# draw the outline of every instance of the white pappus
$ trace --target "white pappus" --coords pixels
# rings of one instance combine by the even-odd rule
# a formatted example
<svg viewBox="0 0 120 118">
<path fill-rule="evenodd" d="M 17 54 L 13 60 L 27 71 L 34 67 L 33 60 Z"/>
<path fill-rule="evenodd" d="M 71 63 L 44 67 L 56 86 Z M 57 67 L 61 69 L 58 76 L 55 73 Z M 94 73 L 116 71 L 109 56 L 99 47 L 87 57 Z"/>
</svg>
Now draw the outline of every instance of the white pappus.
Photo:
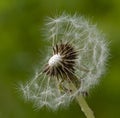
<svg viewBox="0 0 120 118">
<path fill-rule="evenodd" d="M 108 50 L 106 41 L 103 34 L 99 31 L 95 25 L 93 25 L 87 20 L 84 17 L 77 15 L 76 15 L 63 14 L 56 17 L 50 18 L 49 17 L 45 25 L 45 33 L 46 37 L 51 44 L 52 49 L 49 50 L 51 55 L 50 56 L 48 60 L 44 65 L 44 67 L 40 69 L 42 71 L 40 72 L 36 72 L 35 77 L 28 82 L 24 85 L 21 85 L 21 89 L 26 99 L 34 102 L 38 109 L 39 108 L 46 106 L 54 110 L 56 110 L 61 106 L 68 106 L 71 101 L 75 98 L 77 94 L 88 92 L 91 87 L 98 83 L 100 76 L 104 73 L 105 69 L 106 62 L 108 54 Z M 71 87 L 70 82 L 74 84 L 76 88 L 76 91 L 73 91 Z"/>
</svg>

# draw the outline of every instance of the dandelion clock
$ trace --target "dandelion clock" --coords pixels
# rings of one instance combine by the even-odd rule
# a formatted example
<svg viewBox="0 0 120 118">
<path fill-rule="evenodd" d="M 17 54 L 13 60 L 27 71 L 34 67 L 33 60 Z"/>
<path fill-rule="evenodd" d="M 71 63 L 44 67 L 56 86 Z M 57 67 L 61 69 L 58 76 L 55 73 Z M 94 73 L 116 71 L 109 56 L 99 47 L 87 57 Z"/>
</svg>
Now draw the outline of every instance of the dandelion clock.
<svg viewBox="0 0 120 118">
<path fill-rule="evenodd" d="M 78 103 L 80 105 L 81 109 L 85 114 L 87 118 L 94 118 L 94 115 L 92 111 L 87 104 L 87 103 L 84 98 L 88 93 L 91 88 L 99 82 L 99 79 L 104 72 L 105 70 L 106 61 L 108 54 L 107 44 L 103 34 L 97 29 L 95 25 L 93 25 L 87 20 L 84 17 L 76 15 L 63 14 L 55 17 L 49 18 L 48 19 L 45 25 L 45 34 L 48 41 L 50 42 L 51 46 L 46 56 L 50 58 L 45 62 L 43 67 L 40 68 L 40 71 L 36 72 L 36 73 L 33 79 L 29 80 L 26 84 L 22 84 L 21 87 L 22 92 L 24 96 L 28 101 L 32 101 L 37 108 L 41 108 L 45 106 L 53 110 L 57 110 L 58 108 L 63 107 L 69 106 L 70 102 L 71 102 L 75 99 Z"/>
</svg>

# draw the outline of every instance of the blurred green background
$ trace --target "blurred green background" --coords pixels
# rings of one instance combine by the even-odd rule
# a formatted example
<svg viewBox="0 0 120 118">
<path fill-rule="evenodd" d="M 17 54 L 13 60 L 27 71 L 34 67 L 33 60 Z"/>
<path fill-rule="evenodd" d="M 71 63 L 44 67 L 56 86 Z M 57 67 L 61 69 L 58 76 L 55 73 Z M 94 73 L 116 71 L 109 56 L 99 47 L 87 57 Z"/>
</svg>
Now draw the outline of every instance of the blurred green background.
<svg viewBox="0 0 120 118">
<path fill-rule="evenodd" d="M 37 111 L 34 109 L 31 103 L 26 103 L 21 96 L 17 89 L 16 89 L 19 82 L 21 81 L 23 82 L 31 78 L 33 75 L 36 67 L 39 67 L 39 63 L 43 57 L 43 51 L 45 48 L 46 43 L 42 37 L 41 29 L 44 23 L 45 16 L 50 16 L 63 11 L 73 14 L 76 12 L 81 14 L 91 19 L 93 23 L 97 23 L 99 28 L 106 34 L 107 39 L 111 42 L 110 47 L 110 53 L 111 53 L 109 61 L 107 67 L 108 68 L 107 73 L 103 76 L 101 81 L 99 85 L 94 88 L 91 93 L 87 100 L 89 104 L 95 113 L 96 118 L 120 118 L 120 57 L 120 0 L 0 0 L 0 118 L 61 118 L 85 118 L 84 114 L 81 111 L 79 107 L 76 103 L 72 103 L 69 108 L 60 110 L 56 112 L 52 112 L 44 109 Z"/>
</svg>

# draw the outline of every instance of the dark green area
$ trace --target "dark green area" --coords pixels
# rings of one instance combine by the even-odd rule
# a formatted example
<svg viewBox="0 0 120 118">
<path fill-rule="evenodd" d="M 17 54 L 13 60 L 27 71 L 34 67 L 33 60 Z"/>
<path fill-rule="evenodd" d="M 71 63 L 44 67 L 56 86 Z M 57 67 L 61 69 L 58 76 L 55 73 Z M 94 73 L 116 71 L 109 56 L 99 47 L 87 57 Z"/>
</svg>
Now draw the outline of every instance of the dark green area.
<svg viewBox="0 0 120 118">
<path fill-rule="evenodd" d="M 99 28 L 106 34 L 107 39 L 111 42 L 110 46 L 110 50 L 111 54 L 107 67 L 108 68 L 107 72 L 103 78 L 99 85 L 94 88 L 91 93 L 87 100 L 89 104 L 94 111 L 97 118 L 120 118 L 120 1 L 118 0 L 0 0 L 0 118 L 61 118 L 85 118 L 78 105 L 74 103 L 67 109 L 62 109 L 55 113 L 44 109 L 35 111 L 31 103 L 25 103 L 17 89 L 18 85 L 20 81 L 24 82 L 32 77 L 34 73 L 36 67 L 39 67 L 39 62 L 42 61 L 44 52 L 47 44 L 45 40 L 43 40 L 42 33 L 41 29 L 44 23 L 45 16 L 50 16 L 65 11 L 72 14 L 76 12 L 85 16 L 91 19 L 93 23 L 97 23 Z"/>
</svg>

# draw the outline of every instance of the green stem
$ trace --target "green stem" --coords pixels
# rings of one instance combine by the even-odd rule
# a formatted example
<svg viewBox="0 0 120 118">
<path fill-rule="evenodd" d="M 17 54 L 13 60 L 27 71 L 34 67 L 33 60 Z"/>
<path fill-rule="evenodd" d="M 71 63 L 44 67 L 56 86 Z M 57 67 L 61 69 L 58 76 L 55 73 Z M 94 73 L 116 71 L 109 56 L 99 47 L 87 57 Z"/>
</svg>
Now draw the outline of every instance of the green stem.
<svg viewBox="0 0 120 118">
<path fill-rule="evenodd" d="M 76 101 L 77 99 L 79 106 L 80 104 L 81 109 L 84 113 L 87 118 L 95 118 L 94 114 L 90 107 L 88 105 L 85 99 L 82 95 L 83 94 L 80 94 L 76 96 Z M 73 92 L 76 92 L 77 90 L 77 89 L 73 83 L 70 84 L 71 87 Z"/>
<path fill-rule="evenodd" d="M 90 107 L 88 105 L 85 99 L 82 95 L 78 95 L 77 97 L 76 95 L 76 101 L 77 99 L 79 106 L 80 104 L 81 109 L 84 113 L 87 118 L 95 118 L 94 114 Z"/>
</svg>

